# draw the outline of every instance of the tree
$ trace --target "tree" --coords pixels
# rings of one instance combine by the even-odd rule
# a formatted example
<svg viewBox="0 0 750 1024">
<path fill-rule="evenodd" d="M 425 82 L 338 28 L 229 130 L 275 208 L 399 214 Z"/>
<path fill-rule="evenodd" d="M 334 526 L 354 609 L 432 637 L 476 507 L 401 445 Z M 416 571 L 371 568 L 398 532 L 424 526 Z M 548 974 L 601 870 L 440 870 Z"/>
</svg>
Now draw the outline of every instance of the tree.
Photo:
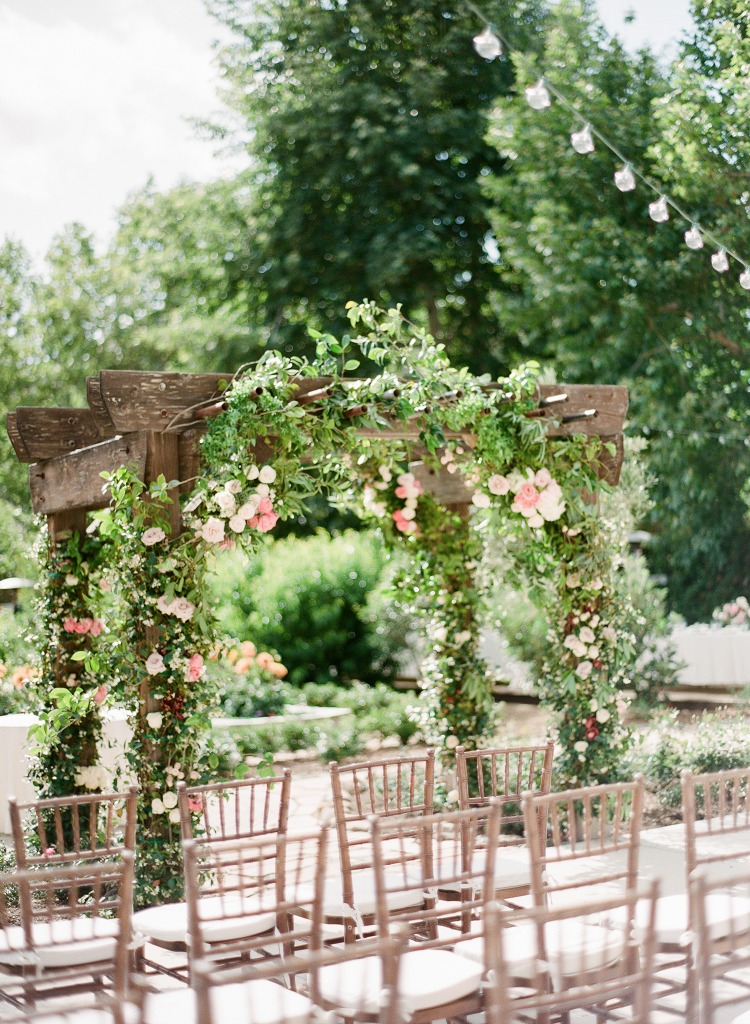
<svg viewBox="0 0 750 1024">
<path fill-rule="evenodd" d="M 222 52 L 228 102 L 239 115 L 252 165 L 248 175 L 252 196 L 256 252 L 255 267 L 264 317 L 289 350 L 304 343 L 306 323 L 336 332 L 345 323 L 342 314 L 346 301 L 367 296 L 385 305 L 401 302 L 412 317 L 421 318 L 456 357 L 485 370 L 514 347 L 512 335 L 503 335 L 485 300 L 493 270 L 486 243 L 490 228 L 479 182 L 489 173 L 501 174 L 506 160 L 484 141 L 487 113 L 496 94 L 507 93 L 513 81 L 509 64 L 478 60 L 471 47 L 471 37 L 480 27 L 464 5 L 410 0 L 289 0 L 211 0 L 210 10 L 236 33 L 236 41 Z M 506 16 L 523 42 L 529 42 L 541 21 L 542 3 L 517 3 Z"/>
<path fill-rule="evenodd" d="M 511 172 L 491 178 L 487 186 L 501 258 L 501 287 L 492 301 L 507 330 L 516 330 L 527 353 L 554 361 L 559 379 L 620 381 L 630 385 L 633 427 L 650 439 L 650 467 L 656 479 L 652 567 L 669 575 L 671 605 L 691 619 L 705 618 L 716 604 L 750 587 L 750 536 L 740 492 L 750 473 L 750 451 L 745 443 L 750 418 L 747 391 L 750 357 L 745 296 L 734 274 L 718 275 L 705 254 L 687 250 L 681 235 L 690 225 L 674 214 L 666 225 L 650 222 L 646 207 L 656 196 L 639 184 L 634 192 L 619 193 L 611 181 L 619 161 L 600 144 L 591 155 L 580 156 L 570 148 L 569 133 L 582 125 L 561 103 L 539 112 L 516 99 L 501 101 L 492 122 L 491 140 L 512 163 Z M 640 168 L 728 244 L 750 251 L 750 231 L 737 174 L 747 141 L 740 141 L 748 94 L 740 79 L 747 66 L 747 43 L 737 50 L 741 5 L 727 2 L 700 7 L 696 37 L 686 46 L 684 62 L 664 73 L 646 51 L 630 57 L 617 40 L 609 39 L 594 18 L 591 4 L 560 3 L 540 63 L 554 84 Z M 538 75 L 528 58 L 518 58 L 519 78 L 527 85 Z"/>
</svg>

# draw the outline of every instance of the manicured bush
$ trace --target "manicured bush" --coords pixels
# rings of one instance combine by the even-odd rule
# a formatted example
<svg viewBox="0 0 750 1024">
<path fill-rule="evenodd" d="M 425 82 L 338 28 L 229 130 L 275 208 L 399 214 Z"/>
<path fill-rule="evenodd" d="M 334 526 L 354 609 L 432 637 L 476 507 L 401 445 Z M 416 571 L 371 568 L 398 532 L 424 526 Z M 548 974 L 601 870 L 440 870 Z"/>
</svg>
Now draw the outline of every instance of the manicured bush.
<svg viewBox="0 0 750 1024">
<path fill-rule="evenodd" d="M 305 539 L 289 538 L 269 544 L 254 563 L 242 562 L 236 554 L 220 561 L 215 584 L 220 618 L 227 631 L 238 636 L 251 636 L 259 648 L 279 649 L 289 670 L 289 681 L 298 685 L 312 681 L 389 680 L 395 674 L 397 654 L 405 644 L 406 623 L 379 591 L 387 560 L 377 533 L 348 531 L 334 538 L 322 531 Z"/>
</svg>

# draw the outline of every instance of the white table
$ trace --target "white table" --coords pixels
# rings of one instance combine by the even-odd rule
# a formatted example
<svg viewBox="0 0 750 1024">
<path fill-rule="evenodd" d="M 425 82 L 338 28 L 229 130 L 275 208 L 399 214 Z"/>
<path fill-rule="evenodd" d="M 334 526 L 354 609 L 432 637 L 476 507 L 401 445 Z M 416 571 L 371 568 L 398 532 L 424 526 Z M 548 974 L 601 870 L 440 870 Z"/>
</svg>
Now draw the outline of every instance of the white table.
<svg viewBox="0 0 750 1024">
<path fill-rule="evenodd" d="M 720 685 L 738 687 L 750 685 L 750 630 L 735 626 L 722 627 L 703 624 L 696 624 L 675 629 L 671 636 L 675 646 L 678 659 L 687 665 L 677 673 L 680 683 L 693 686 L 703 686 Z"/>
<path fill-rule="evenodd" d="M 28 732 L 30 727 L 40 721 L 35 714 L 26 713 L 0 716 L 0 834 L 9 834 L 11 829 L 8 811 L 8 798 L 14 795 L 21 803 L 35 799 L 35 791 L 27 776 L 29 764 L 28 749 Z M 124 751 L 131 738 L 132 732 L 128 719 L 128 713 L 123 709 L 116 708 L 106 711 L 102 741 L 99 752 L 101 764 L 108 769 L 113 781 L 115 767 L 124 765 Z M 119 788 L 124 788 L 128 781 L 122 778 Z"/>
</svg>

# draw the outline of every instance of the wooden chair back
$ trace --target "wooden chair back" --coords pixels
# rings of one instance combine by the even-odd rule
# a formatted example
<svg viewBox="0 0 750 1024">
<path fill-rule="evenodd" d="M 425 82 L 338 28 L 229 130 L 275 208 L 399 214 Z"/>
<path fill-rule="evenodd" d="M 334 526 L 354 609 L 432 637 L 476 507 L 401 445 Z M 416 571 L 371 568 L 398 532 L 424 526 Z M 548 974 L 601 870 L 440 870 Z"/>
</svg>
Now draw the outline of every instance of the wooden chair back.
<svg viewBox="0 0 750 1024">
<path fill-rule="evenodd" d="M 640 839 L 643 811 L 644 785 L 642 776 L 638 775 L 633 782 L 593 786 L 542 795 L 531 795 L 523 799 L 523 810 L 531 857 L 531 890 L 536 906 L 543 906 L 551 898 L 560 897 L 564 891 L 567 899 L 575 898 L 577 890 L 594 888 L 599 891 L 628 891 L 637 888 Z"/>
<path fill-rule="evenodd" d="M 113 979 L 114 991 L 119 1001 L 124 998 L 128 985 L 129 944 L 132 936 L 132 906 L 134 853 L 124 849 L 116 860 L 88 864 L 38 867 L 0 876 L 0 963 L 4 969 L 21 975 L 24 1000 L 33 1004 L 44 997 L 56 997 L 67 991 L 91 988 L 92 980 L 106 975 Z"/>
<path fill-rule="evenodd" d="M 404 1024 L 405 1018 L 400 1003 L 399 979 L 401 959 L 408 942 L 406 929 L 395 929 L 388 937 L 374 937 L 352 944 L 322 946 L 314 952 L 309 950 L 289 956 L 284 960 L 284 967 L 293 976 L 307 975 L 308 1009 L 306 1014 L 297 1010 L 294 1019 L 297 1024 L 319 1024 L 334 1017 L 348 1020 L 366 1020 L 372 1024 Z M 240 999 L 235 999 L 235 1019 L 255 1019 L 258 995 L 252 983 L 266 980 L 277 981 L 279 976 L 279 961 L 258 959 L 216 974 L 214 962 L 205 959 L 194 962 L 192 985 L 196 992 L 197 1015 L 196 1024 L 225 1024 L 227 1018 L 215 1009 L 222 1002 L 212 997 L 222 985 L 245 986 Z M 363 1004 L 363 990 L 350 986 L 351 998 L 345 1003 L 322 1005 L 319 981 L 321 973 L 331 968 L 356 967 L 358 962 L 379 958 L 382 982 L 377 1010 Z M 283 1001 L 287 990 L 279 986 L 279 1006 L 274 1008 L 272 990 L 266 987 L 263 993 L 263 1020 L 285 1020 Z"/>
<path fill-rule="evenodd" d="M 744 1018 L 750 1009 L 750 866 L 745 862 L 722 874 L 713 873 L 703 866 L 694 871 L 689 880 L 690 918 L 692 924 L 694 964 L 697 980 L 697 995 L 700 1008 L 698 1018 L 702 1024 L 717 1024 L 721 1021 L 733 1020 L 741 1013 Z M 721 927 L 717 929 L 714 908 L 719 900 L 721 907 Z"/>
<path fill-rule="evenodd" d="M 408 925 L 421 948 L 454 947 L 465 938 L 476 938 L 483 908 L 495 896 L 494 863 L 500 829 L 500 806 L 494 802 L 485 807 L 404 818 L 371 817 L 370 824 L 377 901 L 376 918 L 378 934 L 387 935 L 400 923 Z M 450 893 L 450 902 L 441 898 L 442 893 Z M 448 934 L 444 928 L 449 924 L 454 926 Z"/>
<path fill-rule="evenodd" d="M 299 836 L 285 833 L 205 843 L 197 840 L 186 840 L 183 845 L 191 963 L 200 958 L 217 960 L 274 949 L 277 961 L 283 953 L 289 955 L 301 948 L 316 950 L 321 945 L 327 828 Z"/>
<path fill-rule="evenodd" d="M 683 815 L 685 834 L 686 868 L 688 880 L 697 867 L 721 864 L 750 854 L 750 767 L 698 774 L 686 769 L 681 776 Z"/>
<path fill-rule="evenodd" d="M 499 800 L 502 808 L 502 845 L 524 844 L 524 821 L 521 803 L 524 794 L 543 795 L 550 793 L 554 750 L 554 742 L 550 740 L 544 745 L 466 750 L 463 746 L 456 747 L 456 772 L 459 807 L 463 809 L 485 806 L 492 799 Z"/>
<path fill-rule="evenodd" d="M 103 793 L 74 795 L 20 803 L 13 797 L 8 800 L 15 857 L 18 868 L 92 862 L 120 858 L 124 851 L 135 850 L 136 819 L 138 787 L 132 786 L 124 793 Z M 39 852 L 29 850 L 24 830 L 26 826 Z"/>
<path fill-rule="evenodd" d="M 620 894 L 560 907 L 534 907 L 528 910 L 509 910 L 491 902 L 486 911 L 486 938 L 488 971 L 485 998 L 487 1024 L 512 1024 L 517 1021 L 561 1019 L 567 1021 L 574 1010 L 585 1009 L 597 1020 L 614 1019 L 611 1011 L 616 1008 L 616 1019 L 631 1024 L 651 1024 L 651 980 L 654 963 L 654 932 L 658 884 L 652 881 L 648 886 Z M 532 971 L 519 982 L 514 947 L 518 944 L 519 926 L 532 939 L 527 956 Z M 636 939 L 634 923 L 638 905 L 647 907 L 637 915 L 646 919 L 646 927 L 639 927 Z M 578 940 L 574 945 L 565 939 L 571 926 L 575 927 Z M 604 923 L 609 915 L 618 922 L 618 928 L 610 928 Z M 589 921 L 590 925 L 581 930 L 580 923 Z"/>
<path fill-rule="evenodd" d="M 400 758 L 372 760 L 344 766 L 332 761 L 329 766 L 333 799 L 333 806 L 341 869 L 343 903 L 349 907 L 355 907 L 354 872 L 372 870 L 371 840 L 367 823 L 373 814 L 389 820 L 431 814 L 434 808 L 435 750 L 430 750 L 426 754 Z M 352 938 L 352 921 L 347 917 L 347 937 Z"/>
<path fill-rule="evenodd" d="M 181 781 L 177 786 L 182 836 L 183 840 L 198 839 L 204 843 L 215 841 L 236 840 L 258 836 L 282 833 L 287 831 L 291 788 L 291 771 L 286 769 L 277 775 L 236 780 L 200 786 L 188 786 Z"/>
</svg>

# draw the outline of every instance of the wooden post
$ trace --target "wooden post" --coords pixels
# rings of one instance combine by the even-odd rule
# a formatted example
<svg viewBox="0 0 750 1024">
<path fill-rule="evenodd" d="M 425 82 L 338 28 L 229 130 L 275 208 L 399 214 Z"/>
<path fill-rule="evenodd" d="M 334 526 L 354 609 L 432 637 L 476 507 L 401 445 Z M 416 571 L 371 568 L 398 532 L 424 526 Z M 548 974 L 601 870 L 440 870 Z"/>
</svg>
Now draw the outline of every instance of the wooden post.
<svg viewBox="0 0 750 1024">
<path fill-rule="evenodd" d="M 75 533 L 84 536 L 87 523 L 87 512 L 81 509 L 51 513 L 47 518 L 48 526 L 48 542 L 50 554 L 56 550 L 59 545 Z M 78 634 L 63 636 L 56 652 L 53 670 L 56 686 L 62 688 L 67 686 L 70 675 L 81 676 L 84 670 L 83 661 L 70 661 L 70 654 L 88 644 L 88 638 L 84 641 Z"/>
</svg>

